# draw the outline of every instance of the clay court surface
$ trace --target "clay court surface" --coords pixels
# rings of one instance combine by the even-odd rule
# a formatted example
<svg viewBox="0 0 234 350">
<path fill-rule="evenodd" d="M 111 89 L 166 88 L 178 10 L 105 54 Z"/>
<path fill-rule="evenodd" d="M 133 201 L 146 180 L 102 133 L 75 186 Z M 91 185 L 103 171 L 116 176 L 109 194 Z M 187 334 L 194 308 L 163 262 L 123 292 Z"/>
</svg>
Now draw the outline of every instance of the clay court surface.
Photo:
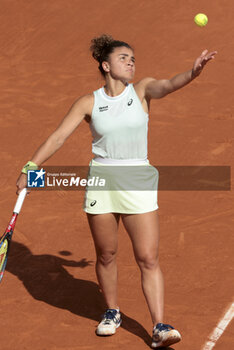
<svg viewBox="0 0 234 350">
<path fill-rule="evenodd" d="M 234 117 L 233 112 L 233 33 L 233 0 L 146 0 L 112 1 L 50 0 L 0 0 L 0 118 L 1 126 L 0 151 L 1 162 L 0 195 L 0 227 L 3 232 L 9 220 L 16 199 L 15 182 L 23 165 L 29 160 L 36 149 L 55 128 L 76 99 L 102 86 L 103 82 L 89 51 L 89 44 L 92 37 L 108 32 L 115 38 L 129 42 L 135 49 L 137 69 L 135 81 L 147 76 L 158 78 L 169 78 L 176 74 L 190 69 L 194 61 L 204 49 L 218 50 L 217 58 L 208 64 L 201 76 L 185 88 L 161 100 L 154 100 L 151 105 L 149 129 L 149 158 L 152 165 L 222 165 L 233 166 Z M 82 211 L 83 191 L 38 191 L 30 194 L 26 199 L 15 230 L 6 272 L 0 287 L 1 298 L 0 302 L 1 350 L 23 350 L 134 349 L 141 350 L 149 348 L 152 326 L 150 316 L 140 286 L 140 273 L 135 263 L 129 239 L 121 223 L 119 230 L 119 302 L 123 315 L 123 325 L 114 337 L 102 338 L 95 336 L 95 328 L 105 307 L 95 277 L 95 252 L 85 213 Z M 233 232 L 234 196 L 232 191 L 159 191 L 159 207 L 161 238 L 160 246 L 161 266 L 164 273 L 166 287 L 165 304 L 165 322 L 173 324 L 181 333 L 184 340 L 170 349 L 202 350 L 209 336 L 233 301 Z M 45 165 L 88 165 L 91 158 L 91 136 L 88 124 L 83 122 L 60 151 L 49 160 Z M 233 348 L 234 325 L 232 320 L 214 346 L 214 350 L 228 350 Z M 192 20 L 197 12 L 205 12 L 210 20 L 206 28 L 198 28 Z"/>
</svg>

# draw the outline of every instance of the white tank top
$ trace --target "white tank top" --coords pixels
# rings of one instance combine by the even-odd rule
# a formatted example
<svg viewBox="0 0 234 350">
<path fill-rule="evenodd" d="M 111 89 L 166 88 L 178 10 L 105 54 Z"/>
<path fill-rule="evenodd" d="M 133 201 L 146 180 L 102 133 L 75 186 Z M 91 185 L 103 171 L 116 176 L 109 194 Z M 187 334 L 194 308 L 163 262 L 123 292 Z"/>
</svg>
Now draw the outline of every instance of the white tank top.
<svg viewBox="0 0 234 350">
<path fill-rule="evenodd" d="M 121 94 L 114 97 L 108 96 L 105 92 L 103 87 L 95 91 L 94 92 L 94 104 L 90 124 L 90 128 L 93 136 L 92 147 L 92 151 L 96 158 L 97 157 L 116 159 L 138 159 L 147 160 L 147 145 L 148 123 L 148 115 L 143 109 L 141 102 L 138 97 L 132 84 L 129 84 Z"/>
</svg>

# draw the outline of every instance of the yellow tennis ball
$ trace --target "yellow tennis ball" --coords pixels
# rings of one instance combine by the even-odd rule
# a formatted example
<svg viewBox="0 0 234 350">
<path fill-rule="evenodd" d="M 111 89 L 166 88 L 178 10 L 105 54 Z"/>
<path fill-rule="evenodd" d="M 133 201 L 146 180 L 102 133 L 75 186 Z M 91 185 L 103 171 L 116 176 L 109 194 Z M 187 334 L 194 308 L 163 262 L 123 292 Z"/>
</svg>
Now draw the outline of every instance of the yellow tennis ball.
<svg viewBox="0 0 234 350">
<path fill-rule="evenodd" d="M 201 26 L 206 26 L 208 22 L 208 17 L 204 14 L 201 13 L 197 14 L 194 18 L 194 20 L 197 25 L 203 27 Z"/>
</svg>

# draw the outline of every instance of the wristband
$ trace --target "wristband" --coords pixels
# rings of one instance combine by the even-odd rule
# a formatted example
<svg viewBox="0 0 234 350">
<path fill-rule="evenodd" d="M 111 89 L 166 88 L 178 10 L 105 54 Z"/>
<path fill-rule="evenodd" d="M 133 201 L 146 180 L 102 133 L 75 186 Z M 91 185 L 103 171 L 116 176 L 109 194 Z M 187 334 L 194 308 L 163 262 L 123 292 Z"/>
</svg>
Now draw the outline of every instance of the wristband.
<svg viewBox="0 0 234 350">
<path fill-rule="evenodd" d="M 37 164 L 33 163 L 35 162 L 29 161 L 24 165 L 24 166 L 21 171 L 23 173 L 27 175 L 27 171 L 30 170 L 37 170 L 38 168 Z"/>
</svg>

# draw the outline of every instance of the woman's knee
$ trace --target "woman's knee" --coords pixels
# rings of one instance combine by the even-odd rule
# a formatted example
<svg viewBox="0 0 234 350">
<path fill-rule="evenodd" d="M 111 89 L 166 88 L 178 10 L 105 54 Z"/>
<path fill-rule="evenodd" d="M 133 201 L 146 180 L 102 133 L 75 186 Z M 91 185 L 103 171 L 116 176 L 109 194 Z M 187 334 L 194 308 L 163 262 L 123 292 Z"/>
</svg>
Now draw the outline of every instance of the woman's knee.
<svg viewBox="0 0 234 350">
<path fill-rule="evenodd" d="M 112 263 L 116 260 L 117 251 L 113 250 L 109 250 L 111 251 L 106 251 L 98 252 L 97 255 L 97 262 L 105 266 L 106 266 Z"/>
<path fill-rule="evenodd" d="M 136 258 L 137 263 L 142 271 L 142 269 L 147 270 L 154 270 L 158 268 L 159 266 L 159 260 L 157 255 L 146 254 L 141 256 L 136 257 Z"/>
</svg>

